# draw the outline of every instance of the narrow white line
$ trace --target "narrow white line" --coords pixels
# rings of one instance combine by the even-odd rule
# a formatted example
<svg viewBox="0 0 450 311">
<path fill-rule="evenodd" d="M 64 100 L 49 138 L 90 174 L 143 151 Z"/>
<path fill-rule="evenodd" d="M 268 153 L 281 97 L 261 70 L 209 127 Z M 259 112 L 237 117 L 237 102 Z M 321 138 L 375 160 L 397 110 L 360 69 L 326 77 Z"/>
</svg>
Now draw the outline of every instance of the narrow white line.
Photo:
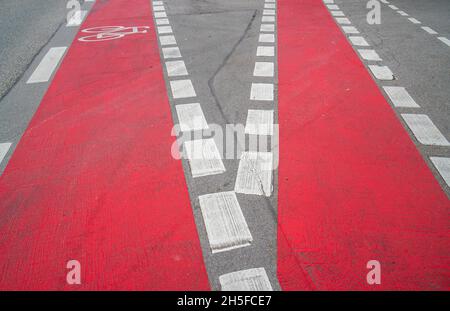
<svg viewBox="0 0 450 311">
<path fill-rule="evenodd" d="M 273 84 L 269 83 L 252 83 L 251 87 L 251 91 L 250 98 L 251 100 L 272 101 L 274 98 L 274 88 Z"/>
<path fill-rule="evenodd" d="M 450 186 L 450 158 L 442 157 L 430 157 L 430 159 L 437 170 L 448 186 Z"/>
<path fill-rule="evenodd" d="M 349 39 L 353 45 L 358 46 L 369 46 L 368 42 L 362 37 L 360 36 L 349 36 Z"/>
<path fill-rule="evenodd" d="M 221 290 L 224 291 L 271 291 L 273 290 L 269 280 L 266 272 L 264 268 L 253 268 L 255 269 L 242 270 L 222 275 L 218 278 L 221 285 Z"/>
<path fill-rule="evenodd" d="M 384 86 L 383 88 L 387 95 L 388 95 L 392 102 L 395 107 L 396 107 L 419 108 L 421 108 L 420 107 L 409 94 L 404 87 L 390 86 Z"/>
<path fill-rule="evenodd" d="M 46 82 L 50 79 L 54 71 L 58 65 L 64 54 L 67 48 L 65 47 L 55 47 L 50 49 L 41 61 L 28 80 L 27 84 L 35 83 Z"/>
<path fill-rule="evenodd" d="M 394 78 L 394 76 L 392 72 L 389 68 L 388 66 L 370 65 L 368 66 L 370 70 L 375 77 L 376 78 L 380 80 L 393 80 Z"/>
<path fill-rule="evenodd" d="M 274 63 L 272 62 L 255 62 L 254 72 L 253 74 L 254 76 L 265 77 L 273 77 L 274 75 Z"/>
<path fill-rule="evenodd" d="M 324 0 L 322 1 L 326 4 L 333 4 L 334 2 L 334 0 Z"/>
<path fill-rule="evenodd" d="M 156 12 L 161 11 L 165 11 L 164 6 L 162 5 L 160 6 L 153 6 L 153 11 Z"/>
<path fill-rule="evenodd" d="M 181 132 L 186 132 L 200 130 L 209 128 L 201 107 L 199 103 L 194 103 L 190 104 L 183 104 L 175 106 L 180 126 Z"/>
<path fill-rule="evenodd" d="M 181 57 L 181 55 L 180 51 L 178 47 L 165 47 L 167 48 L 162 48 L 163 55 L 164 59 L 168 59 L 179 58 Z"/>
<path fill-rule="evenodd" d="M 169 77 L 178 76 L 183 76 L 188 75 L 188 73 L 185 64 L 183 60 L 179 60 L 175 61 L 168 61 L 165 63 L 167 71 L 167 73 Z"/>
<path fill-rule="evenodd" d="M 398 10 L 399 8 L 394 5 L 388 5 L 390 8 L 394 10 Z"/>
<path fill-rule="evenodd" d="M 10 143 L 0 143 L 0 165 L 7 154 L 12 144 Z"/>
<path fill-rule="evenodd" d="M 262 18 L 262 22 L 274 22 L 275 20 L 275 16 L 263 16 Z"/>
<path fill-rule="evenodd" d="M 275 37 L 274 34 L 264 34 L 264 33 L 259 35 L 259 42 L 272 43 L 276 42 L 275 41 Z"/>
<path fill-rule="evenodd" d="M 275 25 L 273 24 L 261 24 L 260 31 L 263 32 L 274 32 L 275 30 Z"/>
<path fill-rule="evenodd" d="M 420 24 L 422 23 L 418 20 L 414 18 L 408 18 L 412 23 L 416 24 Z"/>
<path fill-rule="evenodd" d="M 174 36 L 172 35 L 167 35 L 165 36 L 159 36 L 160 43 L 162 46 L 169 45 L 175 45 L 177 44 Z"/>
<path fill-rule="evenodd" d="M 448 141 L 434 124 L 428 116 L 423 114 L 400 114 L 406 123 L 411 130 L 418 141 L 423 144 L 427 145 L 450 146 L 450 144 Z"/>
<path fill-rule="evenodd" d="M 258 46 L 256 56 L 270 56 L 268 57 L 274 56 L 274 47 L 272 46 Z"/>
<path fill-rule="evenodd" d="M 270 196 L 272 192 L 272 180 L 273 160 L 273 156 L 271 152 L 243 152 L 239 164 L 235 186 L 235 192 L 239 193 Z"/>
<path fill-rule="evenodd" d="M 75 11 L 75 12 L 69 20 L 66 25 L 66 27 L 72 27 L 81 25 L 87 14 L 87 11 L 85 10 L 81 10 L 79 11 Z"/>
<path fill-rule="evenodd" d="M 163 5 L 163 1 L 153 1 L 153 6 L 159 5 Z"/>
<path fill-rule="evenodd" d="M 448 46 L 450 46 L 450 40 L 445 37 L 439 37 L 437 38 Z"/>
<path fill-rule="evenodd" d="M 263 15 L 275 15 L 275 10 L 269 9 L 264 9 L 263 11 Z"/>
<path fill-rule="evenodd" d="M 199 140 L 186 141 L 184 144 L 186 155 L 188 159 L 191 170 L 192 175 L 194 178 L 199 177 L 210 175 L 220 174 L 226 171 L 221 158 L 220 154 L 214 141 L 214 139 L 197 139 Z"/>
<path fill-rule="evenodd" d="M 245 128 L 245 133 L 252 135 L 273 135 L 273 124 L 274 114 L 273 110 L 254 110 L 250 109 L 248 111 L 246 123 Z"/>
<path fill-rule="evenodd" d="M 380 0 L 381 2 L 385 4 L 389 4 L 389 1 L 385 0 Z"/>
<path fill-rule="evenodd" d="M 382 60 L 375 50 L 369 49 L 358 49 L 358 51 L 362 58 L 369 61 L 382 61 Z"/>
<path fill-rule="evenodd" d="M 169 25 L 169 20 L 166 18 L 162 18 L 160 19 L 156 19 L 156 24 L 159 25 Z"/>
<path fill-rule="evenodd" d="M 348 34 L 359 34 L 359 31 L 355 28 L 357 27 L 351 26 L 342 26 L 343 31 Z"/>
<path fill-rule="evenodd" d="M 85 0 L 85 2 L 95 2 L 95 0 Z"/>
<path fill-rule="evenodd" d="M 192 83 L 191 80 L 187 79 L 188 80 L 176 80 L 170 81 L 170 82 L 173 98 L 177 99 L 180 98 L 186 98 L 193 97 L 197 96 Z"/>
<path fill-rule="evenodd" d="M 328 9 L 331 10 L 339 10 L 339 9 L 338 5 L 332 4 L 327 4 Z"/>
<path fill-rule="evenodd" d="M 232 190 L 227 192 L 216 193 L 199 196 L 200 209 L 203 217 L 210 246 L 212 253 L 222 252 L 250 245 L 253 239 L 243 214 L 235 193 Z"/>
<path fill-rule="evenodd" d="M 264 6 L 265 9 L 274 9 L 276 8 L 276 4 L 274 3 L 265 3 Z"/>
<path fill-rule="evenodd" d="M 167 16 L 166 12 L 154 12 L 155 19 L 156 18 L 166 18 Z"/>
<path fill-rule="evenodd" d="M 173 32 L 171 26 L 159 26 L 157 27 L 158 33 L 159 34 L 169 34 Z"/>
<path fill-rule="evenodd" d="M 402 11 L 398 11 L 396 12 L 402 16 L 409 16 L 406 12 Z"/>
<path fill-rule="evenodd" d="M 337 23 L 343 25 L 347 25 L 351 24 L 351 22 L 348 18 L 344 17 L 337 17 L 336 19 Z"/>
<path fill-rule="evenodd" d="M 434 35 L 439 33 L 437 32 L 431 28 L 427 26 L 422 26 L 421 28 L 427 32 L 428 33 Z"/>
<path fill-rule="evenodd" d="M 341 11 L 332 11 L 330 12 L 332 16 L 337 17 L 343 17 L 346 15 Z"/>
<path fill-rule="evenodd" d="M 266 3 L 273 3 L 277 0 L 265 0 Z"/>
</svg>

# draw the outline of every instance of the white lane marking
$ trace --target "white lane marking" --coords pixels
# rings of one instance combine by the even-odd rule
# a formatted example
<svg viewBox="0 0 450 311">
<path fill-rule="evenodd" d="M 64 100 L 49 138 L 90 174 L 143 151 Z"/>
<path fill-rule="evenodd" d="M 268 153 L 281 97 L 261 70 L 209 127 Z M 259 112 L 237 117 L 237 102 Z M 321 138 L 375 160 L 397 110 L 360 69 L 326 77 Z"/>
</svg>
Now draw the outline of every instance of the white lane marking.
<svg viewBox="0 0 450 311">
<path fill-rule="evenodd" d="M 158 33 L 159 34 L 169 34 L 173 32 L 171 26 L 159 26 L 157 27 Z"/>
<path fill-rule="evenodd" d="M 222 275 L 218 278 L 221 285 L 221 290 L 224 291 L 271 291 L 273 290 L 269 280 L 266 272 L 264 268 L 254 268 L 252 269 L 242 270 Z"/>
<path fill-rule="evenodd" d="M 272 43 L 276 42 L 275 41 L 275 37 L 274 34 L 260 34 L 259 37 L 259 42 Z"/>
<path fill-rule="evenodd" d="M 75 12 L 69 20 L 66 25 L 66 27 L 70 27 L 82 25 L 81 24 L 87 15 L 87 11 L 85 10 L 81 10 L 79 11 L 75 11 Z"/>
<path fill-rule="evenodd" d="M 330 12 L 332 16 L 337 17 L 343 17 L 346 15 L 341 11 L 332 11 Z"/>
<path fill-rule="evenodd" d="M 269 3 L 273 3 L 277 0 L 265 0 L 265 2 Z"/>
<path fill-rule="evenodd" d="M 394 78 L 394 76 L 392 72 L 389 68 L 388 66 L 370 65 L 368 66 L 370 70 L 375 77 L 376 78 L 380 80 L 393 80 Z"/>
<path fill-rule="evenodd" d="M 156 18 L 166 18 L 167 16 L 166 12 L 154 12 L 155 19 Z"/>
<path fill-rule="evenodd" d="M 274 9 L 276 8 L 276 4 L 274 3 L 265 3 L 264 6 L 265 9 Z"/>
<path fill-rule="evenodd" d="M 336 19 L 337 23 L 341 24 L 342 25 L 347 25 L 351 24 L 351 22 L 348 18 L 344 17 L 337 17 Z"/>
<path fill-rule="evenodd" d="M 7 154 L 12 144 L 10 143 L 0 143 L 0 165 Z"/>
<path fill-rule="evenodd" d="M 338 5 L 332 4 L 327 4 L 328 9 L 331 10 L 339 10 L 339 9 Z"/>
<path fill-rule="evenodd" d="M 162 18 L 160 19 L 156 19 L 156 24 L 159 25 L 169 25 L 169 20 L 166 18 Z"/>
<path fill-rule="evenodd" d="M 427 26 L 422 26 L 421 28 L 427 32 L 427 33 L 435 35 L 436 34 L 438 34 L 438 32 L 437 32 L 431 28 Z"/>
<path fill-rule="evenodd" d="M 369 61 L 380 61 L 382 60 L 375 50 L 371 49 L 358 49 L 358 51 L 362 58 Z"/>
<path fill-rule="evenodd" d="M 200 209 L 203 217 L 210 246 L 212 253 L 227 251 L 242 247 L 249 246 L 253 239 L 243 214 L 235 193 L 232 190 L 227 192 L 216 193 L 199 196 Z"/>
<path fill-rule="evenodd" d="M 385 4 L 389 4 L 389 1 L 385 0 L 380 0 L 381 2 Z"/>
<path fill-rule="evenodd" d="M 274 47 L 272 46 L 258 46 L 256 56 L 274 56 Z"/>
<path fill-rule="evenodd" d="M 199 103 L 192 103 L 190 104 L 183 104 L 175 106 L 178 118 L 181 131 L 185 132 L 192 131 L 200 130 L 209 128 L 201 107 Z"/>
<path fill-rule="evenodd" d="M 169 45 L 175 45 L 177 44 L 174 36 L 172 35 L 166 35 L 164 36 L 159 36 L 160 43 L 162 46 Z"/>
<path fill-rule="evenodd" d="M 273 84 L 269 83 L 252 83 L 251 87 L 251 91 L 250 98 L 251 100 L 272 101 L 274 98 L 274 88 Z"/>
<path fill-rule="evenodd" d="M 406 12 L 402 11 L 398 11 L 396 12 L 402 16 L 409 16 Z"/>
<path fill-rule="evenodd" d="M 188 80 L 178 80 L 170 81 L 170 82 L 173 98 L 177 99 L 178 98 L 186 98 L 193 97 L 197 96 L 192 83 L 191 80 L 187 79 Z"/>
<path fill-rule="evenodd" d="M 272 180 L 273 160 L 273 156 L 271 152 L 243 152 L 239 164 L 235 186 L 235 192 L 239 193 L 270 196 L 272 192 Z"/>
<path fill-rule="evenodd" d="M 263 11 L 263 15 L 275 15 L 275 10 L 271 9 L 264 9 Z"/>
<path fill-rule="evenodd" d="M 333 4 L 334 2 L 334 0 L 324 0 L 322 1 L 326 4 Z"/>
<path fill-rule="evenodd" d="M 164 6 L 162 5 L 160 6 L 153 6 L 153 11 L 156 12 L 161 11 L 165 11 Z"/>
<path fill-rule="evenodd" d="M 63 57 L 67 47 L 53 47 L 48 51 L 34 71 L 26 83 L 28 84 L 46 82 L 50 79 L 54 71 Z"/>
<path fill-rule="evenodd" d="M 420 24 L 422 23 L 418 20 L 414 18 L 408 18 L 412 23 L 416 24 Z"/>
<path fill-rule="evenodd" d="M 390 8 L 394 10 L 398 10 L 399 8 L 394 5 L 388 5 Z"/>
<path fill-rule="evenodd" d="M 220 174 L 226 171 L 219 152 L 215 143 L 213 139 L 197 139 L 199 140 L 186 141 L 184 144 L 186 155 L 189 161 L 189 164 L 191 169 L 191 173 L 194 178 L 199 177 L 211 175 Z"/>
<path fill-rule="evenodd" d="M 434 124 L 428 116 L 423 114 L 400 114 L 406 123 L 411 130 L 418 141 L 423 144 L 427 145 L 450 146 L 450 144 L 448 141 Z"/>
<path fill-rule="evenodd" d="M 175 61 L 168 61 L 165 63 L 167 71 L 167 73 L 169 77 L 178 76 L 183 76 L 188 75 L 188 73 L 185 64 L 183 60 L 179 60 Z"/>
<path fill-rule="evenodd" d="M 260 31 L 263 32 L 274 32 L 275 30 L 275 25 L 273 24 L 261 24 Z"/>
<path fill-rule="evenodd" d="M 85 0 L 85 2 L 95 2 L 95 0 Z"/>
<path fill-rule="evenodd" d="M 254 110 L 250 109 L 248 111 L 246 123 L 245 128 L 245 133 L 252 135 L 273 135 L 273 130 L 274 110 Z"/>
<path fill-rule="evenodd" d="M 153 6 L 162 5 L 163 5 L 163 1 L 153 1 Z"/>
<path fill-rule="evenodd" d="M 445 37 L 439 37 L 437 38 L 448 46 L 450 46 L 450 40 Z"/>
<path fill-rule="evenodd" d="M 368 42 L 362 37 L 360 36 L 349 36 L 349 39 L 353 45 L 358 46 L 369 46 Z"/>
<path fill-rule="evenodd" d="M 359 31 L 355 28 L 357 27 L 351 26 L 342 26 L 343 31 L 348 34 L 359 34 Z"/>
<path fill-rule="evenodd" d="M 448 186 L 450 186 L 450 158 L 442 157 L 430 157 L 430 159 L 437 170 Z"/>
<path fill-rule="evenodd" d="M 254 72 L 253 74 L 254 76 L 267 77 L 273 77 L 274 75 L 274 63 L 272 62 L 255 62 Z"/>
<path fill-rule="evenodd" d="M 181 55 L 180 51 L 178 47 L 165 47 L 167 48 L 162 48 L 163 55 L 164 59 L 179 58 L 181 57 Z"/>
<path fill-rule="evenodd" d="M 274 22 L 275 20 L 275 16 L 263 16 L 262 18 L 262 22 Z"/>
<path fill-rule="evenodd" d="M 420 107 L 409 94 L 404 87 L 390 86 L 384 86 L 383 88 L 387 95 L 388 95 L 392 102 L 395 107 L 396 107 L 419 108 L 421 108 Z"/>
</svg>

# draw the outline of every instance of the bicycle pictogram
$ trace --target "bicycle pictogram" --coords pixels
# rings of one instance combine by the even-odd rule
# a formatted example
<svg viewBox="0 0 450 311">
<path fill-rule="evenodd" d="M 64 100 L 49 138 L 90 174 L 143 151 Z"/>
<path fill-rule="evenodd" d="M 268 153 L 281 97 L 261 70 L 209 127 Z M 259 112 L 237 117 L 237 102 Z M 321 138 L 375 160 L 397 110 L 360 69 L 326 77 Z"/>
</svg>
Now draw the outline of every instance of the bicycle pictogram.
<svg viewBox="0 0 450 311">
<path fill-rule="evenodd" d="M 81 37 L 77 40 L 84 42 L 95 42 L 113 40 L 122 38 L 127 35 L 138 34 L 143 34 L 148 32 L 149 26 L 134 26 L 130 27 L 122 26 L 102 26 L 100 27 L 96 27 L 84 29 L 83 28 L 82 33 L 90 34 L 86 36 Z"/>
</svg>

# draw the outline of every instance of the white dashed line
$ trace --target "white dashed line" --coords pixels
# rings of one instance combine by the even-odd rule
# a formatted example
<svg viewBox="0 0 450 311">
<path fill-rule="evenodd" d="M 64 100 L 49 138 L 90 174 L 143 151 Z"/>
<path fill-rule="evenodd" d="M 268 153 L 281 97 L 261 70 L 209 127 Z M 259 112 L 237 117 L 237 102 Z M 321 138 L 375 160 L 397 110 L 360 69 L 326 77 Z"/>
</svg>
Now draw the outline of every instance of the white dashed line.
<svg viewBox="0 0 450 311">
<path fill-rule="evenodd" d="M 409 94 L 404 87 L 390 86 L 384 86 L 383 88 L 387 95 L 388 95 L 392 102 L 395 107 L 410 108 L 420 108 L 420 107 Z"/>
<path fill-rule="evenodd" d="M 336 19 L 337 23 L 344 25 L 348 25 L 351 24 L 350 20 L 348 18 L 344 17 L 337 17 Z"/>
<path fill-rule="evenodd" d="M 385 0 L 380 0 L 381 2 L 385 4 L 389 4 L 389 1 Z"/>
<path fill-rule="evenodd" d="M 235 191 L 239 193 L 270 196 L 272 192 L 272 180 L 273 156 L 271 152 L 244 152 L 241 156 L 238 169 L 235 187 Z"/>
<path fill-rule="evenodd" d="M 382 60 L 379 56 L 375 50 L 369 49 L 358 49 L 358 51 L 362 58 L 369 61 L 380 61 Z"/>
<path fill-rule="evenodd" d="M 262 18 L 262 22 L 274 22 L 275 20 L 275 16 L 263 16 Z"/>
<path fill-rule="evenodd" d="M 192 131 L 207 129 L 209 128 L 201 107 L 199 103 L 192 103 L 190 104 L 183 104 L 175 106 L 178 118 L 181 131 L 185 132 Z"/>
<path fill-rule="evenodd" d="M 338 5 L 332 4 L 328 4 L 327 6 L 329 10 L 339 10 L 339 9 Z"/>
<path fill-rule="evenodd" d="M 210 246 L 212 253 L 222 252 L 250 245 L 253 239 L 235 194 L 233 191 L 216 193 L 199 196 L 199 202 Z"/>
<path fill-rule="evenodd" d="M 274 34 L 260 34 L 259 37 L 259 42 L 268 43 L 273 43 L 275 42 L 275 38 Z"/>
<path fill-rule="evenodd" d="M 164 59 L 180 58 L 181 56 L 181 55 L 180 51 L 178 47 L 165 47 L 167 48 L 162 48 L 163 55 Z"/>
<path fill-rule="evenodd" d="M 54 71 L 63 57 L 65 52 L 67 48 L 65 47 L 52 47 L 47 53 L 41 61 L 28 80 L 27 83 L 28 84 L 46 82 L 50 79 Z"/>
<path fill-rule="evenodd" d="M 222 275 L 218 278 L 221 285 L 221 290 L 224 291 L 271 291 L 273 290 L 269 280 L 266 272 L 264 268 L 252 268 L 254 269 L 243 270 Z"/>
<path fill-rule="evenodd" d="M 254 72 L 253 74 L 254 76 L 267 77 L 273 77 L 274 75 L 274 63 L 272 62 L 255 62 Z"/>
<path fill-rule="evenodd" d="M 169 20 L 166 18 L 162 18 L 160 19 L 156 19 L 156 24 L 159 25 L 169 25 Z"/>
<path fill-rule="evenodd" d="M 269 57 L 274 56 L 274 47 L 272 46 L 258 46 L 257 48 L 257 52 L 256 56 L 267 56 Z"/>
<path fill-rule="evenodd" d="M 368 42 L 362 37 L 360 36 L 349 36 L 349 39 L 353 45 L 358 46 L 369 46 Z"/>
<path fill-rule="evenodd" d="M 161 11 L 165 11 L 164 6 L 162 5 L 160 6 L 153 6 L 153 11 L 156 12 Z"/>
<path fill-rule="evenodd" d="M 448 46 L 450 46 L 450 40 L 445 37 L 439 37 L 437 38 Z"/>
<path fill-rule="evenodd" d="M 409 16 L 406 12 L 402 11 L 398 11 L 396 12 L 402 16 Z"/>
<path fill-rule="evenodd" d="M 158 26 L 157 28 L 158 34 L 169 34 L 173 32 L 171 26 Z"/>
<path fill-rule="evenodd" d="M 251 87 L 251 91 L 250 98 L 251 100 L 272 101 L 274 98 L 274 88 L 273 84 L 269 83 L 252 83 Z"/>
<path fill-rule="evenodd" d="M 368 66 L 370 70 L 375 77 L 376 78 L 380 80 L 394 80 L 394 76 L 392 72 L 389 68 L 388 66 L 368 65 L 370 66 Z"/>
<path fill-rule="evenodd" d="M 168 61 L 165 63 L 167 71 L 167 73 L 169 77 L 178 76 L 183 76 L 188 75 L 188 73 L 185 64 L 183 60 L 180 60 L 176 61 Z"/>
<path fill-rule="evenodd" d="M 427 26 L 422 26 L 421 28 L 427 32 L 427 33 L 435 35 L 436 34 L 438 34 L 438 32 L 437 32 L 431 28 Z"/>
<path fill-rule="evenodd" d="M 177 44 L 174 36 L 172 35 L 167 35 L 165 36 L 159 36 L 159 38 L 161 46 L 170 45 L 175 45 Z"/>
<path fill-rule="evenodd" d="M 265 9 L 274 9 L 276 8 L 276 4 L 274 3 L 265 3 L 264 6 Z"/>
<path fill-rule="evenodd" d="M 264 9 L 263 11 L 263 15 L 275 15 L 275 10 L 268 9 Z"/>
<path fill-rule="evenodd" d="M 412 23 L 416 24 L 420 24 L 422 23 L 418 20 L 414 18 L 408 18 Z"/>
<path fill-rule="evenodd" d="M 334 2 L 334 0 L 324 0 L 322 1 L 326 4 L 333 4 Z"/>
<path fill-rule="evenodd" d="M 72 16 L 68 21 L 66 25 L 66 27 L 69 27 L 80 26 L 87 14 L 87 11 L 83 10 L 78 10 L 80 11 L 75 11 L 75 12 Z"/>
<path fill-rule="evenodd" d="M 337 17 L 343 17 L 345 16 L 343 12 L 341 11 L 332 11 L 330 12 L 332 16 Z"/>
<path fill-rule="evenodd" d="M 163 5 L 163 1 L 153 1 L 153 6 L 162 5 Z"/>
<path fill-rule="evenodd" d="M 197 96 L 192 83 L 191 80 L 173 80 L 175 81 L 170 81 L 170 82 L 173 98 L 177 99 L 180 98 L 186 98 L 193 97 Z"/>
<path fill-rule="evenodd" d="M 359 31 L 355 28 L 357 27 L 351 26 L 342 26 L 343 31 L 348 34 L 359 34 Z"/>
<path fill-rule="evenodd" d="M 450 146 L 450 144 L 448 141 L 434 124 L 428 116 L 423 114 L 400 114 L 406 123 L 413 133 L 417 140 L 421 143 L 425 145 Z"/>
<path fill-rule="evenodd" d="M 398 10 L 399 8 L 394 5 L 388 5 L 390 8 L 394 10 Z"/>
<path fill-rule="evenodd" d="M 167 16 L 166 12 L 155 12 L 154 14 L 155 18 L 166 18 Z"/>
<path fill-rule="evenodd" d="M 442 157 L 430 157 L 430 159 L 437 170 L 448 186 L 450 186 L 450 158 Z"/>
<path fill-rule="evenodd" d="M 0 165 L 7 154 L 12 144 L 10 143 L 0 143 Z"/>
<path fill-rule="evenodd" d="M 214 141 L 214 139 L 197 139 L 199 140 L 186 141 L 184 144 L 187 158 L 188 158 L 191 170 L 191 173 L 194 178 L 199 177 L 210 175 L 220 174 L 226 171 L 221 158 L 220 154 Z"/>
<path fill-rule="evenodd" d="M 274 32 L 275 30 L 275 25 L 273 24 L 261 24 L 260 31 L 263 32 Z"/>
<path fill-rule="evenodd" d="M 273 110 L 254 110 L 250 109 L 248 111 L 246 123 L 245 128 L 245 133 L 252 135 L 273 135 L 273 124 L 274 114 Z"/>
</svg>

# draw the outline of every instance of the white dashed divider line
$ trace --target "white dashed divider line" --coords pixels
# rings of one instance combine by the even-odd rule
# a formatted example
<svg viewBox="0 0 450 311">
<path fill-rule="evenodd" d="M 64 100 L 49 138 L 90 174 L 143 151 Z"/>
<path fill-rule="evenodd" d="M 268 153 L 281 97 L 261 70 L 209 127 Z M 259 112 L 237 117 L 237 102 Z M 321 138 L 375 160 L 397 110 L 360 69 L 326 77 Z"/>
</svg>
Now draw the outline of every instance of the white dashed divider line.
<svg viewBox="0 0 450 311">
<path fill-rule="evenodd" d="M 0 143 L 0 164 L 2 163 L 10 148 L 12 144 L 13 143 Z"/>
<path fill-rule="evenodd" d="M 446 157 L 430 157 L 430 159 L 433 164 L 448 186 L 450 187 L 450 158 Z"/>
<path fill-rule="evenodd" d="M 371 61 L 382 61 L 382 60 L 375 50 L 371 49 L 358 49 L 358 51 L 361 57 L 366 60 Z"/>
<path fill-rule="evenodd" d="M 252 269 L 243 270 L 222 275 L 219 278 L 219 283 L 220 281 L 222 291 L 271 291 L 273 290 L 265 270 L 264 268 L 254 268 Z"/>
<path fill-rule="evenodd" d="M 400 10 L 396 12 L 402 16 L 410 16 L 405 12 Z"/>
<path fill-rule="evenodd" d="M 378 79 L 379 80 L 394 80 L 394 76 L 392 72 L 389 68 L 388 66 L 372 65 L 368 65 L 368 66 L 374 77 Z"/>
<path fill-rule="evenodd" d="M 27 82 L 27 84 L 40 83 L 44 82 L 48 82 L 64 55 L 68 47 L 54 47 L 49 49 L 49 50 L 43 58 L 30 77 Z"/>
<path fill-rule="evenodd" d="M 179 104 L 175 106 L 179 122 L 181 132 L 187 132 L 201 130 L 205 129 L 209 129 L 209 127 L 200 105 L 199 103 L 193 103 L 189 104 Z"/>
<path fill-rule="evenodd" d="M 450 146 L 450 143 L 439 130 L 434 124 L 428 116 L 424 114 L 406 114 L 400 114 L 404 120 L 413 133 L 417 140 L 421 143 L 425 145 L 446 146 Z"/>
<path fill-rule="evenodd" d="M 427 32 L 428 33 L 434 35 L 439 33 L 437 32 L 431 28 L 427 26 L 422 26 L 421 28 Z"/>
<path fill-rule="evenodd" d="M 403 87 L 391 86 L 383 86 L 384 90 L 391 100 L 391 101 L 395 107 L 412 108 L 420 108 L 420 107 Z"/>
<path fill-rule="evenodd" d="M 68 21 L 66 25 L 66 27 L 69 27 L 80 26 L 84 20 L 88 12 L 89 11 L 83 10 L 78 10 L 80 11 L 75 11 L 71 18 Z"/>
<path fill-rule="evenodd" d="M 415 18 L 411 17 L 409 18 L 408 19 L 408 20 L 415 24 L 421 24 L 421 22 Z"/>
<path fill-rule="evenodd" d="M 388 5 L 391 9 L 396 10 L 400 9 L 394 5 L 390 5 L 392 4 Z"/>
<path fill-rule="evenodd" d="M 444 37 L 438 37 L 439 40 L 446 44 L 446 45 L 450 47 L 450 40 L 448 38 Z"/>
</svg>

